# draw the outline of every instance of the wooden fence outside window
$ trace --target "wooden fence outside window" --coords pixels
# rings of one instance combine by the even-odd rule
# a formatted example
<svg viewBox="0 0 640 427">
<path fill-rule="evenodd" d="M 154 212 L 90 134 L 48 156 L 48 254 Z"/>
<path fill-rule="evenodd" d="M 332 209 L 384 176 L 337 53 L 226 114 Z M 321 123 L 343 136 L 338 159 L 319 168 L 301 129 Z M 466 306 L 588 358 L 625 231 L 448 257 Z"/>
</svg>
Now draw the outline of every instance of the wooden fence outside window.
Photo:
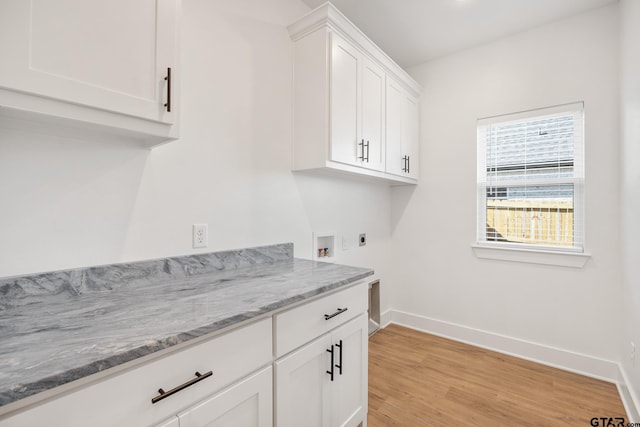
<svg viewBox="0 0 640 427">
<path fill-rule="evenodd" d="M 573 246 L 574 211 L 572 201 L 500 200 L 489 200 L 487 202 L 487 241 L 505 241 L 521 243 L 538 244 L 560 246 Z"/>
</svg>

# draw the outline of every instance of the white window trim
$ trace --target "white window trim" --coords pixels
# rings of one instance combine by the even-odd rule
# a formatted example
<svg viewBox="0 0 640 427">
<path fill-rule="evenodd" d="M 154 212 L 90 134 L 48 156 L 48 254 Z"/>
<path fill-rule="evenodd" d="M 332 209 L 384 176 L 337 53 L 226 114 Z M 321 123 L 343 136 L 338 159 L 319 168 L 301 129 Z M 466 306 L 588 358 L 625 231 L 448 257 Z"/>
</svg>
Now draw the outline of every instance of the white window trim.
<svg viewBox="0 0 640 427">
<path fill-rule="evenodd" d="M 528 244 L 513 244 L 499 242 L 479 241 L 471 245 L 476 257 L 480 259 L 485 259 L 560 266 L 578 268 L 582 268 L 591 256 L 585 249 L 586 242 L 584 234 L 586 228 L 584 194 L 584 175 L 574 183 L 580 187 L 580 191 L 574 192 L 574 206 L 578 207 L 576 214 L 580 215 L 580 222 L 583 228 L 583 234 L 582 249 L 578 248 L 543 246 Z M 552 113 L 566 111 L 577 106 L 581 108 L 583 113 L 582 146 L 576 153 L 583 168 L 585 164 L 584 157 L 585 148 L 584 117 L 584 102 L 577 102 L 551 107 L 480 119 L 483 123 L 503 121 L 505 116 L 516 119 L 531 117 L 535 117 L 540 110 Z M 485 193 L 478 187 L 478 211 L 476 215 L 476 221 L 487 200 L 483 197 L 479 197 Z"/>
<path fill-rule="evenodd" d="M 527 263 L 560 266 L 578 268 L 582 268 L 592 255 L 585 252 L 570 251 L 533 249 L 529 246 L 521 248 L 483 244 L 472 244 L 472 248 L 476 257 L 482 259 L 498 260 Z"/>
</svg>

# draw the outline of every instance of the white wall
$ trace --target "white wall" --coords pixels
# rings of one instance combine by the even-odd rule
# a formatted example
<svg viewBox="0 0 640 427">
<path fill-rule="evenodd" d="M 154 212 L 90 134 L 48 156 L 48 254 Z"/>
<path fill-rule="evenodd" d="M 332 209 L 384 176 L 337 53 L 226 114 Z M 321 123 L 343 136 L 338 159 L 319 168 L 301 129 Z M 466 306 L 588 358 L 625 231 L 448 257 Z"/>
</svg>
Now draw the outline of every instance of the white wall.
<svg viewBox="0 0 640 427">
<path fill-rule="evenodd" d="M 391 306 L 399 310 L 433 319 L 617 362 L 621 303 L 620 280 L 618 161 L 618 24 L 616 4 L 423 64 L 408 70 L 424 87 L 421 108 L 421 184 L 414 188 L 392 189 L 392 249 L 403 263 L 395 263 L 392 274 L 394 289 Z M 476 238 L 476 119 L 577 101 L 585 101 L 586 129 L 586 226 L 587 250 L 592 256 L 583 269 L 478 259 L 470 248 Z"/>
<path fill-rule="evenodd" d="M 633 0 L 622 0 L 620 4 L 621 30 L 621 102 L 622 180 L 621 184 L 623 213 L 622 217 L 623 231 L 622 235 L 624 267 L 623 288 L 624 314 L 621 347 L 621 360 L 628 387 L 635 399 L 636 411 L 640 411 L 640 347 L 636 348 L 636 363 L 632 363 L 630 357 L 630 342 L 634 342 L 636 346 L 640 346 L 640 253 L 638 242 L 640 238 L 640 70 L 640 52 L 638 48 L 640 41 L 640 2 Z M 640 417 L 636 412 L 637 422 Z"/>
<path fill-rule="evenodd" d="M 355 241 L 357 234 L 366 231 L 369 245 L 337 254 L 342 263 L 374 267 L 384 280 L 386 250 L 390 235 L 389 187 L 294 173 L 290 172 L 291 154 L 292 45 L 285 27 L 310 9 L 298 0 L 183 0 L 181 72 L 182 100 L 182 139 L 148 151 L 128 145 L 123 141 L 70 140 L 0 127 L 0 277 L 107 263 L 196 253 L 191 247 L 191 224 L 208 222 L 210 251 L 292 241 L 298 257 L 310 257 L 312 231 L 334 231 Z"/>
</svg>

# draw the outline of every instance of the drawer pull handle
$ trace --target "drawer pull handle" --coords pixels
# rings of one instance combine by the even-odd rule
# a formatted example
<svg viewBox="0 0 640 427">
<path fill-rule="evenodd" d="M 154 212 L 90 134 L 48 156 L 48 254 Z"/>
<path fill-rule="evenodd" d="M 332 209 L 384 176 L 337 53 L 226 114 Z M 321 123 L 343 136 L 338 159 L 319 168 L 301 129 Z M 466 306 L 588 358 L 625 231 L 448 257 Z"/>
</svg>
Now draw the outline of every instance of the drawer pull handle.
<svg viewBox="0 0 640 427">
<path fill-rule="evenodd" d="M 156 403 L 163 399 L 168 397 L 192 385 L 209 377 L 213 375 L 212 370 L 203 374 L 201 374 L 198 372 L 195 373 L 196 378 L 194 378 L 166 392 L 161 388 L 158 391 L 159 395 L 151 399 L 152 404 Z"/>
<path fill-rule="evenodd" d="M 327 370 L 326 373 L 330 375 L 330 379 L 333 383 L 334 379 L 334 345 L 331 345 L 331 349 L 329 349 L 325 350 L 331 354 L 331 361 L 330 365 L 331 367 L 331 371 Z"/>
<path fill-rule="evenodd" d="M 346 308 L 340 309 L 342 308 L 338 308 L 337 311 L 330 315 L 325 314 L 324 316 L 325 320 L 328 320 L 338 315 L 343 313 L 349 309 L 345 307 Z"/>
</svg>

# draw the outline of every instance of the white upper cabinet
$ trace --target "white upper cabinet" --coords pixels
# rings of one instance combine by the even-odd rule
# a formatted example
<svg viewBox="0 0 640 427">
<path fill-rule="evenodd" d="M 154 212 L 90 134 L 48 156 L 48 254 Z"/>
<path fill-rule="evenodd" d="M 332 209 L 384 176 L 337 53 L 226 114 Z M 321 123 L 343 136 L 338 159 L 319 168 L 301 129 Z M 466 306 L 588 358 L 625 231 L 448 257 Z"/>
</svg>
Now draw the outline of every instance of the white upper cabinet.
<svg viewBox="0 0 640 427">
<path fill-rule="evenodd" d="M 358 138 L 360 134 L 361 112 L 359 107 L 360 91 L 360 80 L 361 54 L 348 43 L 334 35 L 332 38 L 331 57 L 331 159 L 338 162 L 355 165 L 361 165 L 358 147 Z"/>
<path fill-rule="evenodd" d="M 383 131 L 385 106 L 384 102 L 385 90 L 385 72 L 351 45 L 336 34 L 331 33 L 331 104 L 330 109 L 331 131 L 331 144 L 330 159 L 334 161 L 384 172 Z"/>
<path fill-rule="evenodd" d="M 409 94 L 405 94 L 403 98 L 402 135 L 402 147 L 403 155 L 406 156 L 406 164 L 404 172 L 410 177 L 417 179 L 419 175 L 419 164 L 418 160 L 419 150 L 419 100 Z"/>
<path fill-rule="evenodd" d="M 387 78 L 387 98 L 386 103 L 387 107 L 386 136 L 386 171 L 395 175 L 417 179 L 418 175 L 419 131 L 419 101 L 394 80 Z"/>
<path fill-rule="evenodd" d="M 372 61 L 365 58 L 363 62 L 362 73 L 362 130 L 361 137 L 363 161 L 367 168 L 381 171 L 385 171 L 384 142 L 385 114 L 385 74 L 382 68 L 378 66 Z"/>
<path fill-rule="evenodd" d="M 311 170 L 321 172 L 346 173 L 398 184 L 417 184 L 418 142 L 418 121 L 405 123 L 405 115 L 402 111 L 404 101 L 394 99 L 388 100 L 388 80 L 392 79 L 402 91 L 419 105 L 420 86 L 337 10 L 329 2 L 313 11 L 289 27 L 290 36 L 294 42 L 293 170 Z M 403 134 L 403 124 L 417 127 L 404 133 L 414 135 L 416 144 L 407 155 L 408 147 L 391 147 L 395 162 L 395 150 L 400 152 L 400 158 L 410 156 L 415 173 L 398 171 L 386 165 L 391 156 L 388 152 L 388 132 Z M 388 130 L 390 117 L 398 120 L 397 129 Z M 390 111 L 390 103 L 398 102 L 398 111 Z"/>
<path fill-rule="evenodd" d="M 179 11 L 179 0 L 140 0 L 133 2 L 125 0 L 3 0 L 0 4 L 0 94 L 0 106 L 10 108 L 16 112 L 28 112 L 75 122 L 119 129 L 121 133 L 130 134 L 149 141 L 149 145 L 177 137 L 178 84 L 177 53 L 177 19 Z"/>
</svg>

